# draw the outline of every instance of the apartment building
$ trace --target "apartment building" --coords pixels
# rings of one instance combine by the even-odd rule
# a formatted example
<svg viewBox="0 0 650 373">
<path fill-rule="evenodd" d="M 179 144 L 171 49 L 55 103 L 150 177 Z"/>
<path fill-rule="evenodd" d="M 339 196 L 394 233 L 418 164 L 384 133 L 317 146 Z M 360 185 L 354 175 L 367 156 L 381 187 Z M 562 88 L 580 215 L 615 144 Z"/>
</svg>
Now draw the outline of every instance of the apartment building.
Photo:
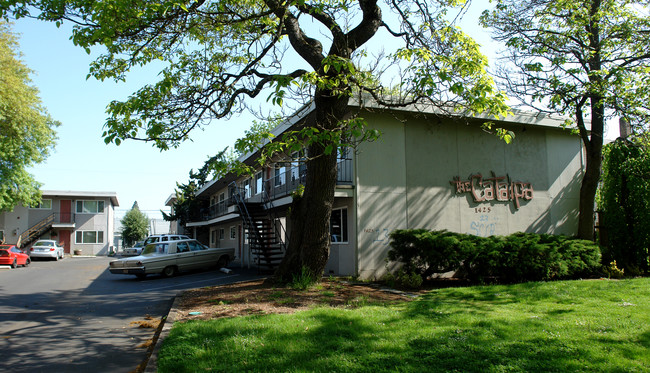
<svg viewBox="0 0 650 373">
<path fill-rule="evenodd" d="M 370 105 L 352 104 L 349 109 L 367 120 L 368 125 L 382 132 L 380 140 L 361 144 L 358 148 L 339 150 L 338 176 L 331 222 L 331 253 L 324 274 L 357 275 L 363 278 L 380 277 L 385 271 L 390 232 L 396 229 L 415 228 L 440 229 L 479 235 L 503 235 L 520 231 L 571 235 L 576 233 L 580 185 L 584 163 L 580 137 L 562 127 L 564 119 L 519 112 L 503 120 L 495 121 L 494 126 L 512 131 L 516 136 L 514 141 L 508 144 L 480 126 L 491 118 L 478 117 L 470 118 L 438 113 L 432 108 L 381 109 Z M 229 175 L 206 184 L 196 195 L 203 203 L 186 227 L 191 234 L 214 247 L 235 247 L 239 265 L 272 269 L 281 260 L 285 244 L 291 233 L 286 217 L 292 200 L 291 193 L 303 182 L 306 168 L 300 153 L 286 155 L 267 167 L 259 168 L 253 177 Z M 310 115 L 309 107 L 275 128 L 275 136 L 291 129 Z M 251 164 L 256 154 L 247 154 L 239 160 Z"/>
<path fill-rule="evenodd" d="M 37 239 L 51 239 L 59 241 L 64 247 L 65 253 L 70 254 L 74 253 L 86 255 L 106 255 L 115 250 L 114 227 L 115 207 L 120 206 L 115 192 L 58 191 L 46 190 L 42 192 L 42 201 L 38 206 L 30 207 L 19 205 L 12 212 L 0 213 L 0 235 L 8 244 L 19 244 L 23 248 L 29 248 Z"/>
</svg>

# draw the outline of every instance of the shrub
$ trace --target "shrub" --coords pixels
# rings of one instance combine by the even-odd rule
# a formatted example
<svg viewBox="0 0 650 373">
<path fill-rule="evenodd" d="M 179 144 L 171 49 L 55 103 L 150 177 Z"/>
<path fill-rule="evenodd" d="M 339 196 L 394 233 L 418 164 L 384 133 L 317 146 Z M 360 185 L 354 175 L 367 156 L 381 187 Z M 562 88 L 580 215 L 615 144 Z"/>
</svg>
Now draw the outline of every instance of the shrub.
<svg viewBox="0 0 650 373">
<path fill-rule="evenodd" d="M 600 267 L 600 248 L 593 242 L 546 234 L 518 233 L 507 236 L 494 236 L 486 238 L 444 231 L 418 230 L 399 230 L 392 233 L 391 249 L 388 254 L 388 260 L 402 262 L 405 273 L 416 273 L 425 278 L 435 273 L 457 270 L 457 275 L 464 276 L 471 280 L 481 282 L 492 277 L 502 282 L 514 282 L 565 279 L 589 276 L 597 273 Z"/>
<path fill-rule="evenodd" d="M 423 279 L 421 275 L 417 273 L 413 272 L 408 273 L 403 270 L 405 269 L 400 269 L 394 274 L 389 272 L 382 278 L 382 282 L 393 288 L 406 289 L 419 289 L 423 283 Z"/>
<path fill-rule="evenodd" d="M 605 227 L 600 233 L 607 248 L 604 254 L 606 264 L 616 260 L 618 266 L 630 275 L 650 272 L 650 176 L 650 142 L 647 136 L 640 136 L 631 141 L 620 139 L 606 145 L 603 152 L 603 181 L 597 197 L 598 208 L 602 213 L 601 225 Z"/>
</svg>

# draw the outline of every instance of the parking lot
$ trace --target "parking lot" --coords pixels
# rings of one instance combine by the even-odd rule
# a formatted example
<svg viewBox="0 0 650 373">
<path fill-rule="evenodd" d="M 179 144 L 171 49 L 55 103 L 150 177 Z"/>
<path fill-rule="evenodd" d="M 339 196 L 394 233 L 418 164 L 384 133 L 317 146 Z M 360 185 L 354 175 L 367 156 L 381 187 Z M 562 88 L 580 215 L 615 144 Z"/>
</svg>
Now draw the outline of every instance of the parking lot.
<svg viewBox="0 0 650 373">
<path fill-rule="evenodd" d="M 171 278 L 151 276 L 144 280 L 138 280 L 133 276 L 112 275 L 107 270 L 108 262 L 114 258 L 103 257 L 67 258 L 61 261 L 33 261 L 28 267 L 12 269 L 3 266 L 0 270 L 0 348 L 1 353 L 0 370 L 15 372 L 89 372 L 130 372 L 146 358 L 146 345 L 156 330 L 139 327 L 139 322 L 149 318 L 159 319 L 167 313 L 175 295 L 185 289 L 243 281 L 261 277 L 253 271 L 247 271 L 231 266 L 233 272 L 228 274 L 215 270 L 188 273 Z"/>
</svg>

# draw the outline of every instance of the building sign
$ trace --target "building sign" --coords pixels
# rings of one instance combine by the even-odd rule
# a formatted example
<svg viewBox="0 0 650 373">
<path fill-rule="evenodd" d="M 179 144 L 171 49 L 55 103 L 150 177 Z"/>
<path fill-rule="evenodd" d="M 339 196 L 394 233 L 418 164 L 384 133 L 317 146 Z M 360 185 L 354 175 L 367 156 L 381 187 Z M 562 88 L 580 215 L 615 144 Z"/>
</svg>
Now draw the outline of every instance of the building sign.
<svg viewBox="0 0 650 373">
<path fill-rule="evenodd" d="M 509 175 L 497 177 L 493 171 L 491 177 L 485 178 L 480 174 L 473 174 L 466 180 L 461 180 L 458 175 L 450 182 L 455 188 L 455 194 L 470 193 L 474 201 L 478 203 L 484 202 L 495 201 L 494 200 L 503 202 L 512 201 L 516 209 L 520 209 L 520 200 L 528 201 L 533 199 L 533 188 L 531 183 L 511 181 Z"/>
</svg>

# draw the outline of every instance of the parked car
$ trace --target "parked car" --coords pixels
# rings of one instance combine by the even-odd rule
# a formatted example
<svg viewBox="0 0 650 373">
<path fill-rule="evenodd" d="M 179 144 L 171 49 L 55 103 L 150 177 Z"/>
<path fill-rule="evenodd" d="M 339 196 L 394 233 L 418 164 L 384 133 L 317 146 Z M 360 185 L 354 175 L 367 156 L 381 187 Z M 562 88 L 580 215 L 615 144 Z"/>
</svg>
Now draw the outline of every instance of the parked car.
<svg viewBox="0 0 650 373">
<path fill-rule="evenodd" d="M 31 261 L 29 255 L 15 246 L 16 245 L 0 245 L 0 265 L 9 265 L 13 268 L 15 268 L 19 265 L 25 267 L 29 265 Z"/>
<path fill-rule="evenodd" d="M 139 278 L 143 278 L 150 274 L 161 274 L 166 277 L 170 277 L 181 271 L 204 268 L 215 267 L 219 268 L 224 267 L 234 259 L 235 248 L 209 248 L 194 239 L 184 239 L 173 241 L 164 241 L 147 244 L 139 256 L 119 259 L 109 262 L 109 271 L 114 274 L 126 274 L 135 275 Z"/>
<path fill-rule="evenodd" d="M 133 256 L 140 255 L 144 247 L 144 241 L 137 241 L 134 246 L 129 248 L 125 248 L 122 255 L 127 256 Z"/>
<path fill-rule="evenodd" d="M 32 246 L 29 252 L 29 256 L 32 258 L 52 258 L 56 260 L 63 259 L 64 257 L 64 248 L 58 244 L 55 240 L 39 240 Z"/>
</svg>

